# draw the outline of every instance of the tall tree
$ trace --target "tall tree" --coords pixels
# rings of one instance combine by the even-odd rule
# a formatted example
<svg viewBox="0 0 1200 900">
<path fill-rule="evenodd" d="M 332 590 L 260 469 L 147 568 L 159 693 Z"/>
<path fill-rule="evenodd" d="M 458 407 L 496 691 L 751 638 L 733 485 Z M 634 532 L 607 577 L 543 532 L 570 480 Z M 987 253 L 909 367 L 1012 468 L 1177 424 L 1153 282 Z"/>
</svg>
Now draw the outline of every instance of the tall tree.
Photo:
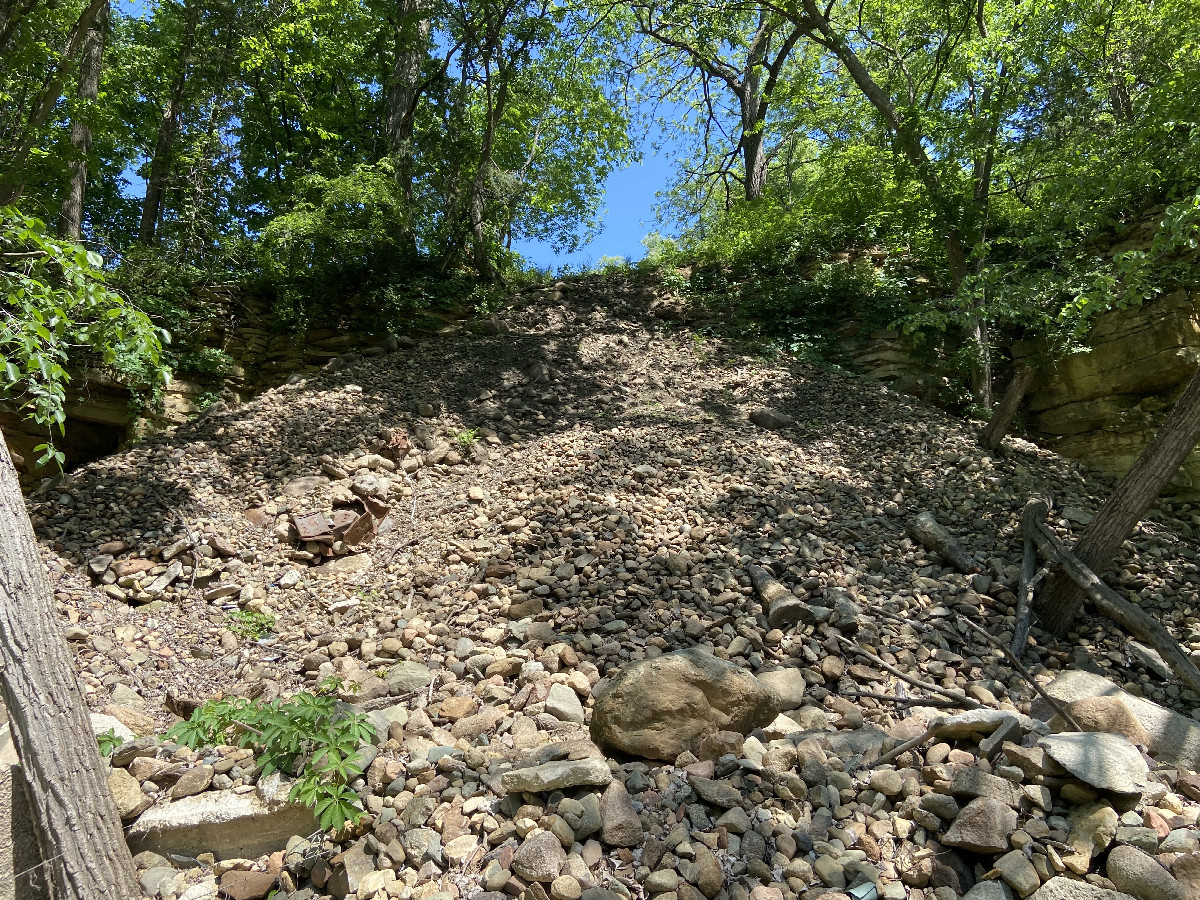
<svg viewBox="0 0 1200 900">
<path fill-rule="evenodd" d="M 170 89 L 163 102 L 143 200 L 138 237 L 141 244 L 150 245 L 155 243 L 172 164 L 172 153 L 175 145 L 193 51 L 195 47 L 200 11 L 198 0 L 184 0 L 182 11 L 182 27 L 176 51 L 173 55 L 174 72 Z"/>
<path fill-rule="evenodd" d="M 77 241 L 81 238 L 88 169 L 88 163 L 92 140 L 92 131 L 89 118 L 93 111 L 91 106 L 98 98 L 105 32 L 110 8 L 106 5 L 95 18 L 85 39 L 79 77 L 78 104 L 72 119 L 71 141 L 75 154 L 70 163 L 71 176 L 67 194 L 63 201 L 60 217 L 60 234 Z"/>
<path fill-rule="evenodd" d="M 971 272 L 970 254 L 976 253 L 976 272 L 981 265 L 997 144 L 1009 94 L 1010 67 L 1003 54 L 1011 32 L 1020 28 L 1011 18 L 1022 15 L 1020 5 L 1000 18 L 1008 27 L 1004 33 L 995 28 L 999 15 L 983 0 L 903 6 L 882 0 L 877 6 L 833 3 L 821 8 L 815 0 L 801 0 L 793 21 L 838 62 L 876 112 L 926 191 L 942 238 L 951 290 L 958 292 Z M 991 351 L 986 319 L 978 301 L 973 298 L 966 328 L 977 354 L 971 371 L 975 400 L 987 409 L 991 407 Z"/>
<path fill-rule="evenodd" d="M 25 167 L 31 152 L 42 135 L 42 130 L 55 106 L 59 103 L 64 85 L 96 18 L 108 5 L 108 0 L 88 0 L 69 30 L 60 52 L 51 60 L 40 88 L 33 91 L 24 120 L 12 132 L 13 141 L 8 147 L 0 148 L 0 160 L 3 164 L 4 172 L 0 177 L 0 206 L 10 204 L 22 195 L 25 184 Z M 12 10 L 8 15 L 8 23 L 15 28 L 20 26 L 22 10 Z M 0 62 L 6 62 L 5 56 L 0 56 Z M 4 50 L 4 44 L 0 41 L 0 51 Z"/>
<path fill-rule="evenodd" d="M 736 103 L 737 141 L 724 152 L 712 173 L 694 173 L 722 179 L 731 175 L 731 162 L 740 155 L 743 167 L 739 176 L 745 201 L 760 199 L 766 186 L 770 144 L 767 131 L 772 98 L 790 56 L 804 29 L 788 20 L 771 7 L 722 2 L 699 10 L 694 4 L 671 1 L 660 3 L 631 0 L 630 5 L 638 33 L 655 45 L 635 62 L 642 72 L 661 85 L 660 97 L 702 106 L 704 133 L 720 128 L 721 104 L 712 94 L 714 81 L 732 94 Z"/>
<path fill-rule="evenodd" d="M 423 77 L 423 67 L 428 56 L 432 25 L 428 0 L 397 0 L 394 14 L 393 57 L 388 85 L 385 127 L 389 150 L 393 157 L 400 197 L 407 214 L 411 217 L 414 211 L 413 183 L 415 175 L 416 150 L 414 142 L 417 105 L 426 83 Z M 415 258 L 417 254 L 416 232 L 411 220 L 401 240 L 408 255 Z"/>
</svg>

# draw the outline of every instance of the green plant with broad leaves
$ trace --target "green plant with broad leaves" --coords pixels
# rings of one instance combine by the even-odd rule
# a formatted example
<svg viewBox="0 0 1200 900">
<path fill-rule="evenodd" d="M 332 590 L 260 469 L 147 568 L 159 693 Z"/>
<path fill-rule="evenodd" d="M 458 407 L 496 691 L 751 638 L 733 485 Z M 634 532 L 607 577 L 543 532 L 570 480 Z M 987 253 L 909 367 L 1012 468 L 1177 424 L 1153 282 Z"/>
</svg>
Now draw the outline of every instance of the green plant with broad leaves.
<svg viewBox="0 0 1200 900">
<path fill-rule="evenodd" d="M 143 314 L 105 286 L 102 257 L 83 246 L 51 236 L 42 220 L 24 215 L 11 206 L 0 209 L 0 398 L 14 402 L 30 419 L 47 428 L 48 440 L 37 448 L 41 455 L 37 464 L 64 463 L 65 457 L 53 444 L 53 429 L 65 431 L 67 388 L 71 381 L 70 369 L 98 363 L 118 371 L 131 369 L 135 360 L 151 379 L 166 379 L 160 363 L 161 345 L 168 338 Z"/>
<path fill-rule="evenodd" d="M 469 452 L 478 439 L 478 428 L 464 429 L 455 436 L 460 449 L 464 454 Z"/>
<path fill-rule="evenodd" d="M 323 830 L 336 829 L 358 821 L 365 814 L 350 783 L 363 773 L 359 748 L 374 732 L 366 716 L 345 707 L 331 694 L 302 692 L 288 699 L 260 702 L 242 698 L 228 698 L 206 702 L 191 718 L 172 727 L 167 738 L 194 749 L 231 741 L 244 748 L 254 748 L 260 753 L 259 762 L 262 778 L 278 771 L 296 777 L 288 798 L 312 807 Z"/>
<path fill-rule="evenodd" d="M 257 640 L 271 631 L 275 625 L 275 618 L 268 614 L 252 610 L 239 610 L 229 613 L 226 617 L 228 629 L 237 636 L 246 640 Z"/>
<path fill-rule="evenodd" d="M 106 757 L 109 756 L 124 743 L 123 738 L 116 734 L 114 729 L 109 729 L 108 731 L 97 734 L 96 738 L 101 755 Z"/>
</svg>

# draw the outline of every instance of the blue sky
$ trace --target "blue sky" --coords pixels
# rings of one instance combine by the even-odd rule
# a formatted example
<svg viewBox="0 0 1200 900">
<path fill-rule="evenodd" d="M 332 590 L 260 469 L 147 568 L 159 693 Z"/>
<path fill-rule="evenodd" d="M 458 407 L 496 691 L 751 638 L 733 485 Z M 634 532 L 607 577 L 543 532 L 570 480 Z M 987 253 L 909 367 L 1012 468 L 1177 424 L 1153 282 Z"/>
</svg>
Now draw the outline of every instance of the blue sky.
<svg viewBox="0 0 1200 900">
<path fill-rule="evenodd" d="M 513 248 L 534 265 L 557 270 L 568 265 L 576 267 L 593 263 L 606 256 L 628 257 L 636 261 L 644 256 L 645 248 L 641 242 L 643 237 L 656 229 L 654 210 L 657 192 L 665 189 L 673 172 L 673 160 L 665 154 L 652 155 L 648 149 L 644 160 L 612 174 L 605 183 L 605 195 L 601 206 L 602 231 L 594 240 L 575 253 L 557 253 L 547 242 L 529 241 L 514 242 Z"/>
</svg>

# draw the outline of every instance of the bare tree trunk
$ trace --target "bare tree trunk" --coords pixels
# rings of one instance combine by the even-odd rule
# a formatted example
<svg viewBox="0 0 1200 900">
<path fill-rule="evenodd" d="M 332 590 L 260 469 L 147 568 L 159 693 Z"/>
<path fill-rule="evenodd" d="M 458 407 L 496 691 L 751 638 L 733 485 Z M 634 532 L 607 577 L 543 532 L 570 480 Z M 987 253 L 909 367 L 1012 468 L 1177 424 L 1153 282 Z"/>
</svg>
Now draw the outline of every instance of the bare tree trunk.
<svg viewBox="0 0 1200 900">
<path fill-rule="evenodd" d="M 139 241 L 148 247 L 156 242 L 158 225 L 171 164 L 171 159 L 187 78 L 187 70 L 194 43 L 199 12 L 196 5 L 190 4 L 186 11 L 186 27 L 180 49 L 177 73 L 171 91 L 164 105 L 144 198 L 139 228 Z"/>
<path fill-rule="evenodd" d="M 1112 558 L 1146 511 L 1159 495 L 1200 440 L 1200 370 L 1193 377 L 1165 422 L 1099 511 L 1075 547 L 1074 554 L 1084 566 L 1100 574 L 1111 564 Z M 1084 593 L 1062 572 L 1056 572 L 1040 595 L 1036 606 L 1043 628 L 1056 635 L 1064 635 L 1073 623 L 1083 602 Z"/>
<path fill-rule="evenodd" d="M 734 88 L 739 99 L 742 131 L 741 140 L 745 173 L 744 178 L 744 193 L 746 201 L 752 201 L 760 198 L 765 188 L 767 171 L 765 148 L 765 131 L 766 101 L 762 95 L 758 75 L 751 67 L 740 85 Z"/>
<path fill-rule="evenodd" d="M 385 128 L 390 152 L 395 160 L 397 183 L 409 223 L 403 236 L 406 253 L 413 258 L 417 255 L 415 231 L 411 224 L 413 201 L 415 113 L 421 87 L 421 71 L 431 30 L 431 21 L 424 17 L 421 0 L 399 0 L 397 7 L 393 66 L 388 91 Z"/>
<path fill-rule="evenodd" d="M 55 619 L 52 594 L 7 448 L 0 438 L 0 661 L 3 665 L 0 681 L 39 832 L 52 850 L 47 859 L 57 896 L 69 900 L 127 900 L 140 896 L 133 865 L 75 673 L 69 650 Z"/>
<path fill-rule="evenodd" d="M 92 137 L 91 129 L 88 120 L 92 105 L 98 97 L 105 29 L 110 7 L 106 5 L 97 15 L 88 31 L 84 44 L 79 80 L 78 96 L 80 103 L 72 122 L 71 142 L 77 154 L 71 163 L 71 180 L 60 212 L 60 232 L 63 237 L 76 241 L 81 240 L 84 203 L 87 179 L 87 169 Z"/>
<path fill-rule="evenodd" d="M 1031 366 L 1022 366 L 1013 375 L 1000 402 L 995 409 L 987 425 L 982 429 L 979 439 L 981 446 L 991 451 L 996 451 L 1007 433 L 1023 399 L 1034 379 L 1037 370 Z"/>
<path fill-rule="evenodd" d="M 499 273 L 492 262 L 489 253 L 490 247 L 487 238 L 487 183 L 492 161 L 496 129 L 506 107 L 509 74 L 508 67 L 502 64 L 498 68 L 495 78 L 498 82 L 493 95 L 493 76 L 490 69 L 490 62 L 485 62 L 484 74 L 486 91 L 488 98 L 488 108 L 484 134 L 482 138 L 479 163 L 473 183 L 471 201 L 471 223 L 473 235 L 473 256 L 477 273 L 481 279 L 490 282 L 499 281 Z M 498 36 L 490 35 L 491 47 L 499 46 Z"/>
</svg>

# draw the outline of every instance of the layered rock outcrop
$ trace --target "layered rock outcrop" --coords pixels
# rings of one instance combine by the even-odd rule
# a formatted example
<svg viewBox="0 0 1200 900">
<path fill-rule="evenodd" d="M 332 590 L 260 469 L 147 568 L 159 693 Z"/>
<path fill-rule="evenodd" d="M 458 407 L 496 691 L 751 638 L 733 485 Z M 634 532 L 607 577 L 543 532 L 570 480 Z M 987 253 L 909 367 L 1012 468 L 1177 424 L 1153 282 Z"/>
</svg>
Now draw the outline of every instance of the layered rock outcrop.
<svg viewBox="0 0 1200 900">
<path fill-rule="evenodd" d="M 1200 293 L 1181 290 L 1141 307 L 1110 311 L 1098 317 L 1088 339 L 1092 351 L 1069 356 L 1040 376 L 1025 404 L 1034 435 L 1056 451 L 1112 476 L 1123 475 L 1147 444 L 1200 364 Z M 1200 496 L 1200 452 L 1193 452 L 1174 480 L 1172 488 L 1182 495 Z"/>
</svg>

